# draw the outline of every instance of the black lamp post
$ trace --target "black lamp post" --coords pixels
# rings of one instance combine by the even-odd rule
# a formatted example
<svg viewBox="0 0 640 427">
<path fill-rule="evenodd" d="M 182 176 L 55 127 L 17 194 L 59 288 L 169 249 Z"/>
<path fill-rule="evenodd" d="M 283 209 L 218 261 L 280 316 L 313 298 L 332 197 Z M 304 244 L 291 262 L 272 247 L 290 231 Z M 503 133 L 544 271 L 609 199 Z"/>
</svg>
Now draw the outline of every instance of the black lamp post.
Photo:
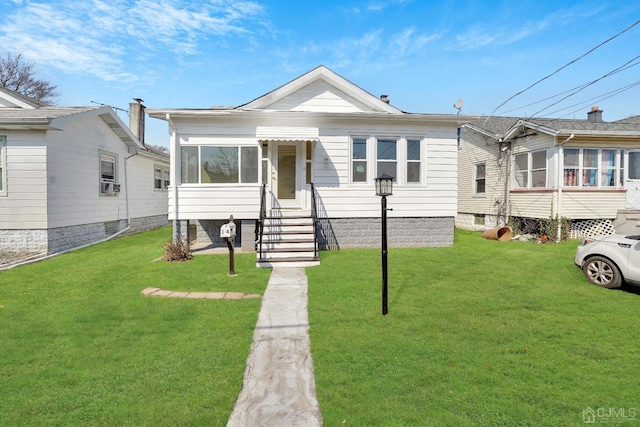
<svg viewBox="0 0 640 427">
<path fill-rule="evenodd" d="M 375 179 L 376 195 L 381 196 L 382 230 L 382 315 L 386 315 L 388 312 L 387 295 L 388 290 L 387 283 L 387 205 L 386 196 L 392 195 L 393 177 L 386 175 L 383 170 L 383 173 Z"/>
</svg>

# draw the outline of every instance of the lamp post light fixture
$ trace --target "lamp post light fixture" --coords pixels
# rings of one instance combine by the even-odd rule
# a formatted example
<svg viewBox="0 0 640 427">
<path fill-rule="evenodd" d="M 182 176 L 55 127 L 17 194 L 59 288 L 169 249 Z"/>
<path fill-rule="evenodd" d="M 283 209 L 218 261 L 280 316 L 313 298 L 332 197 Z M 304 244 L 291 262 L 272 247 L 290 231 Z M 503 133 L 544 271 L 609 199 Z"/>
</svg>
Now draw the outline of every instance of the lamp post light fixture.
<svg viewBox="0 0 640 427">
<path fill-rule="evenodd" d="M 388 291 L 387 258 L 387 210 L 392 210 L 387 208 L 386 196 L 392 195 L 393 183 L 393 177 L 392 177 L 383 172 L 375 180 L 376 195 L 381 197 L 382 230 L 382 249 L 381 253 L 382 259 L 382 315 L 386 315 L 388 312 L 388 300 L 387 295 Z"/>
</svg>

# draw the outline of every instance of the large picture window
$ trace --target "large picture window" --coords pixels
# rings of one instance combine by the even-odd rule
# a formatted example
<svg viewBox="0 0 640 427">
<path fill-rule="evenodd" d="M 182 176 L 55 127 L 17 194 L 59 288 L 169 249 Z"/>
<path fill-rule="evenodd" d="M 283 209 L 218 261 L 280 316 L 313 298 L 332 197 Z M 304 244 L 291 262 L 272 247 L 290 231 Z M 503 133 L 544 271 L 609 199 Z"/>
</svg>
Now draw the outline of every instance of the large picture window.
<svg viewBox="0 0 640 427">
<path fill-rule="evenodd" d="M 564 148 L 563 172 L 564 176 L 563 183 L 565 187 L 594 187 L 598 188 L 622 186 L 624 177 L 624 154 L 623 150 L 610 149 L 580 148 Z M 632 160 L 630 156 L 630 165 Z"/>
<path fill-rule="evenodd" d="M 366 138 L 352 138 L 352 182 L 367 182 L 367 142 Z"/>
<path fill-rule="evenodd" d="M 377 141 L 377 159 L 376 176 L 379 176 L 384 173 L 392 177 L 397 180 L 397 139 L 379 138 Z"/>
<path fill-rule="evenodd" d="M 522 153 L 515 156 L 514 163 L 514 188 L 524 189 L 529 188 L 543 188 L 547 186 L 547 162 L 545 149 L 539 151 Z"/>
<path fill-rule="evenodd" d="M 257 183 L 259 177 L 258 172 L 259 168 L 258 147 L 218 146 L 205 146 L 197 147 L 181 147 L 181 177 L 182 183 Z"/>
<path fill-rule="evenodd" d="M 0 136 L 0 195 L 7 195 L 7 188 L 6 165 L 6 136 Z"/>
</svg>

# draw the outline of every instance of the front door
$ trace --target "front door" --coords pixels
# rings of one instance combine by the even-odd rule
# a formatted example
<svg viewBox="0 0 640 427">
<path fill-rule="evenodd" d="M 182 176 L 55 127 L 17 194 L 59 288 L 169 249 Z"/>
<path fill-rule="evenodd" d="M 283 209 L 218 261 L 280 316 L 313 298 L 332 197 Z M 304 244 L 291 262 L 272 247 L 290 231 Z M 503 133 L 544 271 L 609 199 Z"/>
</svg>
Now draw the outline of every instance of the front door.
<svg viewBox="0 0 640 427">
<path fill-rule="evenodd" d="M 624 185 L 627 191 L 626 202 L 626 209 L 640 210 L 640 150 L 630 150 L 628 153 L 628 160 L 626 170 L 626 175 Z"/>
<path fill-rule="evenodd" d="M 279 206 L 283 208 L 301 208 L 301 203 L 300 173 L 299 148 L 297 145 L 290 143 L 275 143 L 274 148 L 273 157 L 272 190 Z"/>
</svg>

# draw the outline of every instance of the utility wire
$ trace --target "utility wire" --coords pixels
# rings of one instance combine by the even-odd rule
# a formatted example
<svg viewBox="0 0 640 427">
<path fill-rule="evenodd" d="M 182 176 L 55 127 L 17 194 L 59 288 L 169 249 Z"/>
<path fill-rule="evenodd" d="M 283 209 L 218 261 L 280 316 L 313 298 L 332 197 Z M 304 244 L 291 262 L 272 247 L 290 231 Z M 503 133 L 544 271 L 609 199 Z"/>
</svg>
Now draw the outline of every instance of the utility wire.
<svg viewBox="0 0 640 427">
<path fill-rule="evenodd" d="M 638 64 L 628 65 L 631 63 L 639 58 L 640 58 L 640 55 L 638 55 L 621 66 L 584 85 L 578 89 L 567 95 L 557 101 L 538 111 L 529 117 L 534 117 L 543 111 L 555 105 L 583 90 L 587 87 L 592 85 L 605 78 L 625 69 Z"/>
<path fill-rule="evenodd" d="M 635 22 L 622 31 L 613 36 L 599 44 L 577 58 L 564 65 L 556 70 L 550 74 L 542 78 L 530 85 L 526 88 L 520 91 L 513 95 L 503 102 L 490 113 L 486 120 L 490 117 L 500 108 L 516 97 L 559 72 L 588 55 L 600 47 L 621 35 L 640 23 L 640 20 Z"/>
</svg>

